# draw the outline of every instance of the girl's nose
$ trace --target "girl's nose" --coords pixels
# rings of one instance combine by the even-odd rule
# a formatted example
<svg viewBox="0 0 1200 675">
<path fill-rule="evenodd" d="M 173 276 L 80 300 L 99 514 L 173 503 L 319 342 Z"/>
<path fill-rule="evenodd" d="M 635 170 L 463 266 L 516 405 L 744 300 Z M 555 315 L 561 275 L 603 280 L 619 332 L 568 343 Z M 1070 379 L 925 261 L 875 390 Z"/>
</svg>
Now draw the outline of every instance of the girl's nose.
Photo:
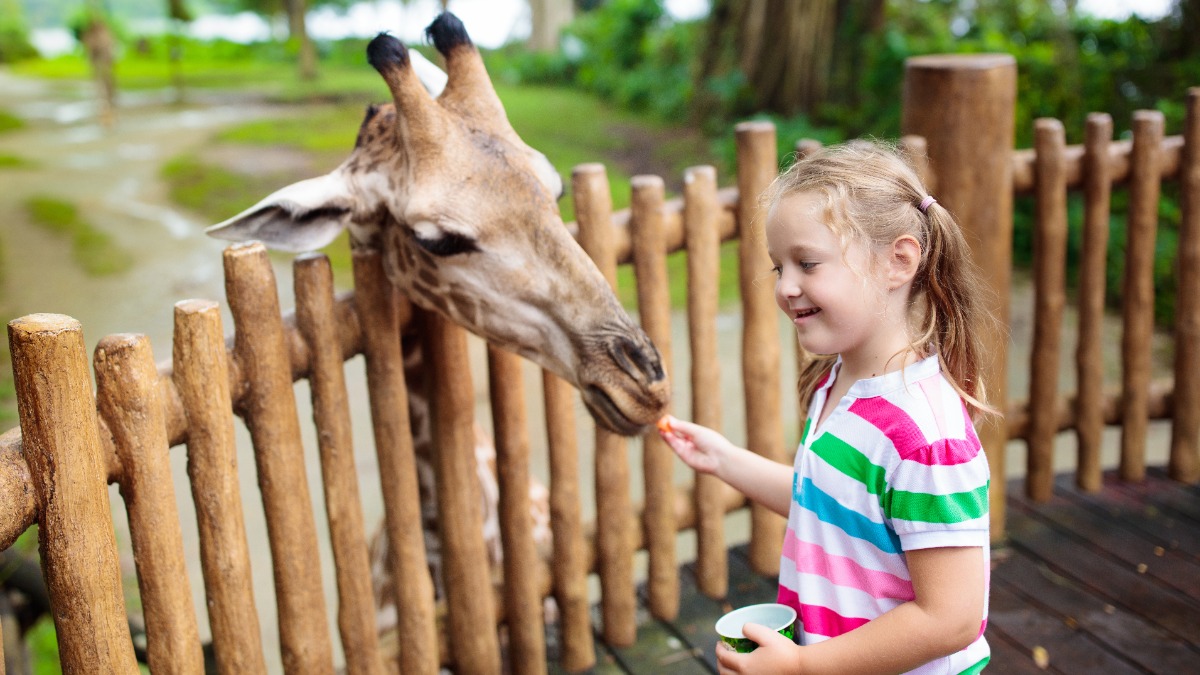
<svg viewBox="0 0 1200 675">
<path fill-rule="evenodd" d="M 790 298 L 799 296 L 802 291 L 797 275 L 790 272 L 785 266 L 779 276 L 776 282 L 776 293 L 782 297 Z"/>
</svg>

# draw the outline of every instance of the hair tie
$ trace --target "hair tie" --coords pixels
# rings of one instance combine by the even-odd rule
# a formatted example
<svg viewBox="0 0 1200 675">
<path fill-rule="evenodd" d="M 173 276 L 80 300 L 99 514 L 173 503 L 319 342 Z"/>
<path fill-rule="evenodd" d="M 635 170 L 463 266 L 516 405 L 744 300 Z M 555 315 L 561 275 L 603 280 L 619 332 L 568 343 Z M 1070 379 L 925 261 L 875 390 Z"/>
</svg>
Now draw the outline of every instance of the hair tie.
<svg viewBox="0 0 1200 675">
<path fill-rule="evenodd" d="M 928 195 L 923 198 L 918 207 L 923 213 L 927 213 L 927 210 L 929 206 L 937 201 L 933 196 Z"/>
</svg>

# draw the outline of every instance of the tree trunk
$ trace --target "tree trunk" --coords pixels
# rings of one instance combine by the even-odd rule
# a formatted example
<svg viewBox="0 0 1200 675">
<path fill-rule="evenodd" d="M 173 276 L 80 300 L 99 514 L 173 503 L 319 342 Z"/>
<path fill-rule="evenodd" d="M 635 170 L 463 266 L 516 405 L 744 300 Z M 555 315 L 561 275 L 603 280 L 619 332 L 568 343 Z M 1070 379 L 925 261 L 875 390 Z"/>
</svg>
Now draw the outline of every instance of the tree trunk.
<svg viewBox="0 0 1200 675">
<path fill-rule="evenodd" d="M 574 11 L 572 0 L 529 0 L 532 27 L 530 37 L 527 43 L 528 48 L 534 51 L 545 52 L 552 52 L 558 49 L 560 31 L 573 19 Z"/>
<path fill-rule="evenodd" d="M 714 0 L 708 24 L 708 42 L 713 48 L 703 55 L 700 71 L 702 79 L 719 74 L 729 65 L 736 67 L 746 79 L 758 108 L 787 114 L 812 111 L 827 98 L 839 15 L 839 0 Z"/>
<path fill-rule="evenodd" d="M 284 0 L 284 7 L 287 15 L 289 32 L 289 40 L 295 43 L 298 48 L 299 69 L 301 80 L 314 80 L 317 75 L 315 49 L 308 35 L 305 20 L 307 8 L 307 0 Z"/>
<path fill-rule="evenodd" d="M 91 12 L 80 37 L 83 44 L 99 90 L 99 117 L 103 127 L 110 128 L 115 124 L 116 99 L 116 86 L 113 56 L 114 52 L 113 35 L 105 18 L 98 12 Z"/>
</svg>

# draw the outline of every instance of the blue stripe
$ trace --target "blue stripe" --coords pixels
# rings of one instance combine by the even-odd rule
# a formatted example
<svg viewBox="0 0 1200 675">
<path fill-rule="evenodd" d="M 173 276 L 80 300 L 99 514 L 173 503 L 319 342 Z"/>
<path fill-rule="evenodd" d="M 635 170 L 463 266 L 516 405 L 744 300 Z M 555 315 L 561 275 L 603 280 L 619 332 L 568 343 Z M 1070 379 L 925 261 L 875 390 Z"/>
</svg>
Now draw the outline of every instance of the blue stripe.
<svg viewBox="0 0 1200 675">
<path fill-rule="evenodd" d="M 895 532 L 885 524 L 877 523 L 842 505 L 832 496 L 816 487 L 810 478 L 805 477 L 798 495 L 796 492 L 797 480 L 793 480 L 793 499 L 802 507 L 813 513 L 820 521 L 836 526 L 851 536 L 869 542 L 885 553 L 900 554 L 902 550 L 899 539 Z"/>
</svg>

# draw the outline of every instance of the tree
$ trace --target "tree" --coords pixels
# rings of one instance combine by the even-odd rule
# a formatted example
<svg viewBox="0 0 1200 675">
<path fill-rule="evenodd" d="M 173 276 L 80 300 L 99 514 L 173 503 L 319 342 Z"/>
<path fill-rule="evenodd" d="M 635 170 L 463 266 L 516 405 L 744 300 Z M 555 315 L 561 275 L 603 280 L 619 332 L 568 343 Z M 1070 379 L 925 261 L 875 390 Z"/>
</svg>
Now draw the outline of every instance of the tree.
<svg viewBox="0 0 1200 675">
<path fill-rule="evenodd" d="M 108 17 L 100 0 L 89 0 L 82 17 L 74 27 L 75 37 L 83 45 L 99 89 L 100 119 L 103 126 L 112 127 L 115 121 L 116 105 L 116 85 L 114 65 L 114 38 Z"/>
<path fill-rule="evenodd" d="M 828 99 L 834 80 L 841 86 L 854 82 L 859 66 L 859 46 L 866 35 L 878 31 L 881 25 L 885 0 L 714 0 L 707 25 L 707 51 L 701 55 L 699 74 L 700 82 L 738 72 L 745 78 L 757 108 L 788 114 L 813 111 Z"/>
<path fill-rule="evenodd" d="M 559 45 L 559 36 L 562 28 L 572 21 L 574 14 L 574 6 L 572 0 L 529 0 L 531 15 L 531 34 L 527 44 L 528 48 L 534 51 L 547 52 L 557 51 Z"/>
<path fill-rule="evenodd" d="M 249 11 L 268 19 L 282 14 L 286 16 L 288 28 L 288 40 L 297 48 L 300 74 L 301 78 L 307 80 L 314 79 L 317 74 L 315 49 L 307 32 L 306 15 L 309 7 L 324 6 L 347 7 L 352 0 L 216 0 L 216 4 L 232 9 Z"/>
</svg>

